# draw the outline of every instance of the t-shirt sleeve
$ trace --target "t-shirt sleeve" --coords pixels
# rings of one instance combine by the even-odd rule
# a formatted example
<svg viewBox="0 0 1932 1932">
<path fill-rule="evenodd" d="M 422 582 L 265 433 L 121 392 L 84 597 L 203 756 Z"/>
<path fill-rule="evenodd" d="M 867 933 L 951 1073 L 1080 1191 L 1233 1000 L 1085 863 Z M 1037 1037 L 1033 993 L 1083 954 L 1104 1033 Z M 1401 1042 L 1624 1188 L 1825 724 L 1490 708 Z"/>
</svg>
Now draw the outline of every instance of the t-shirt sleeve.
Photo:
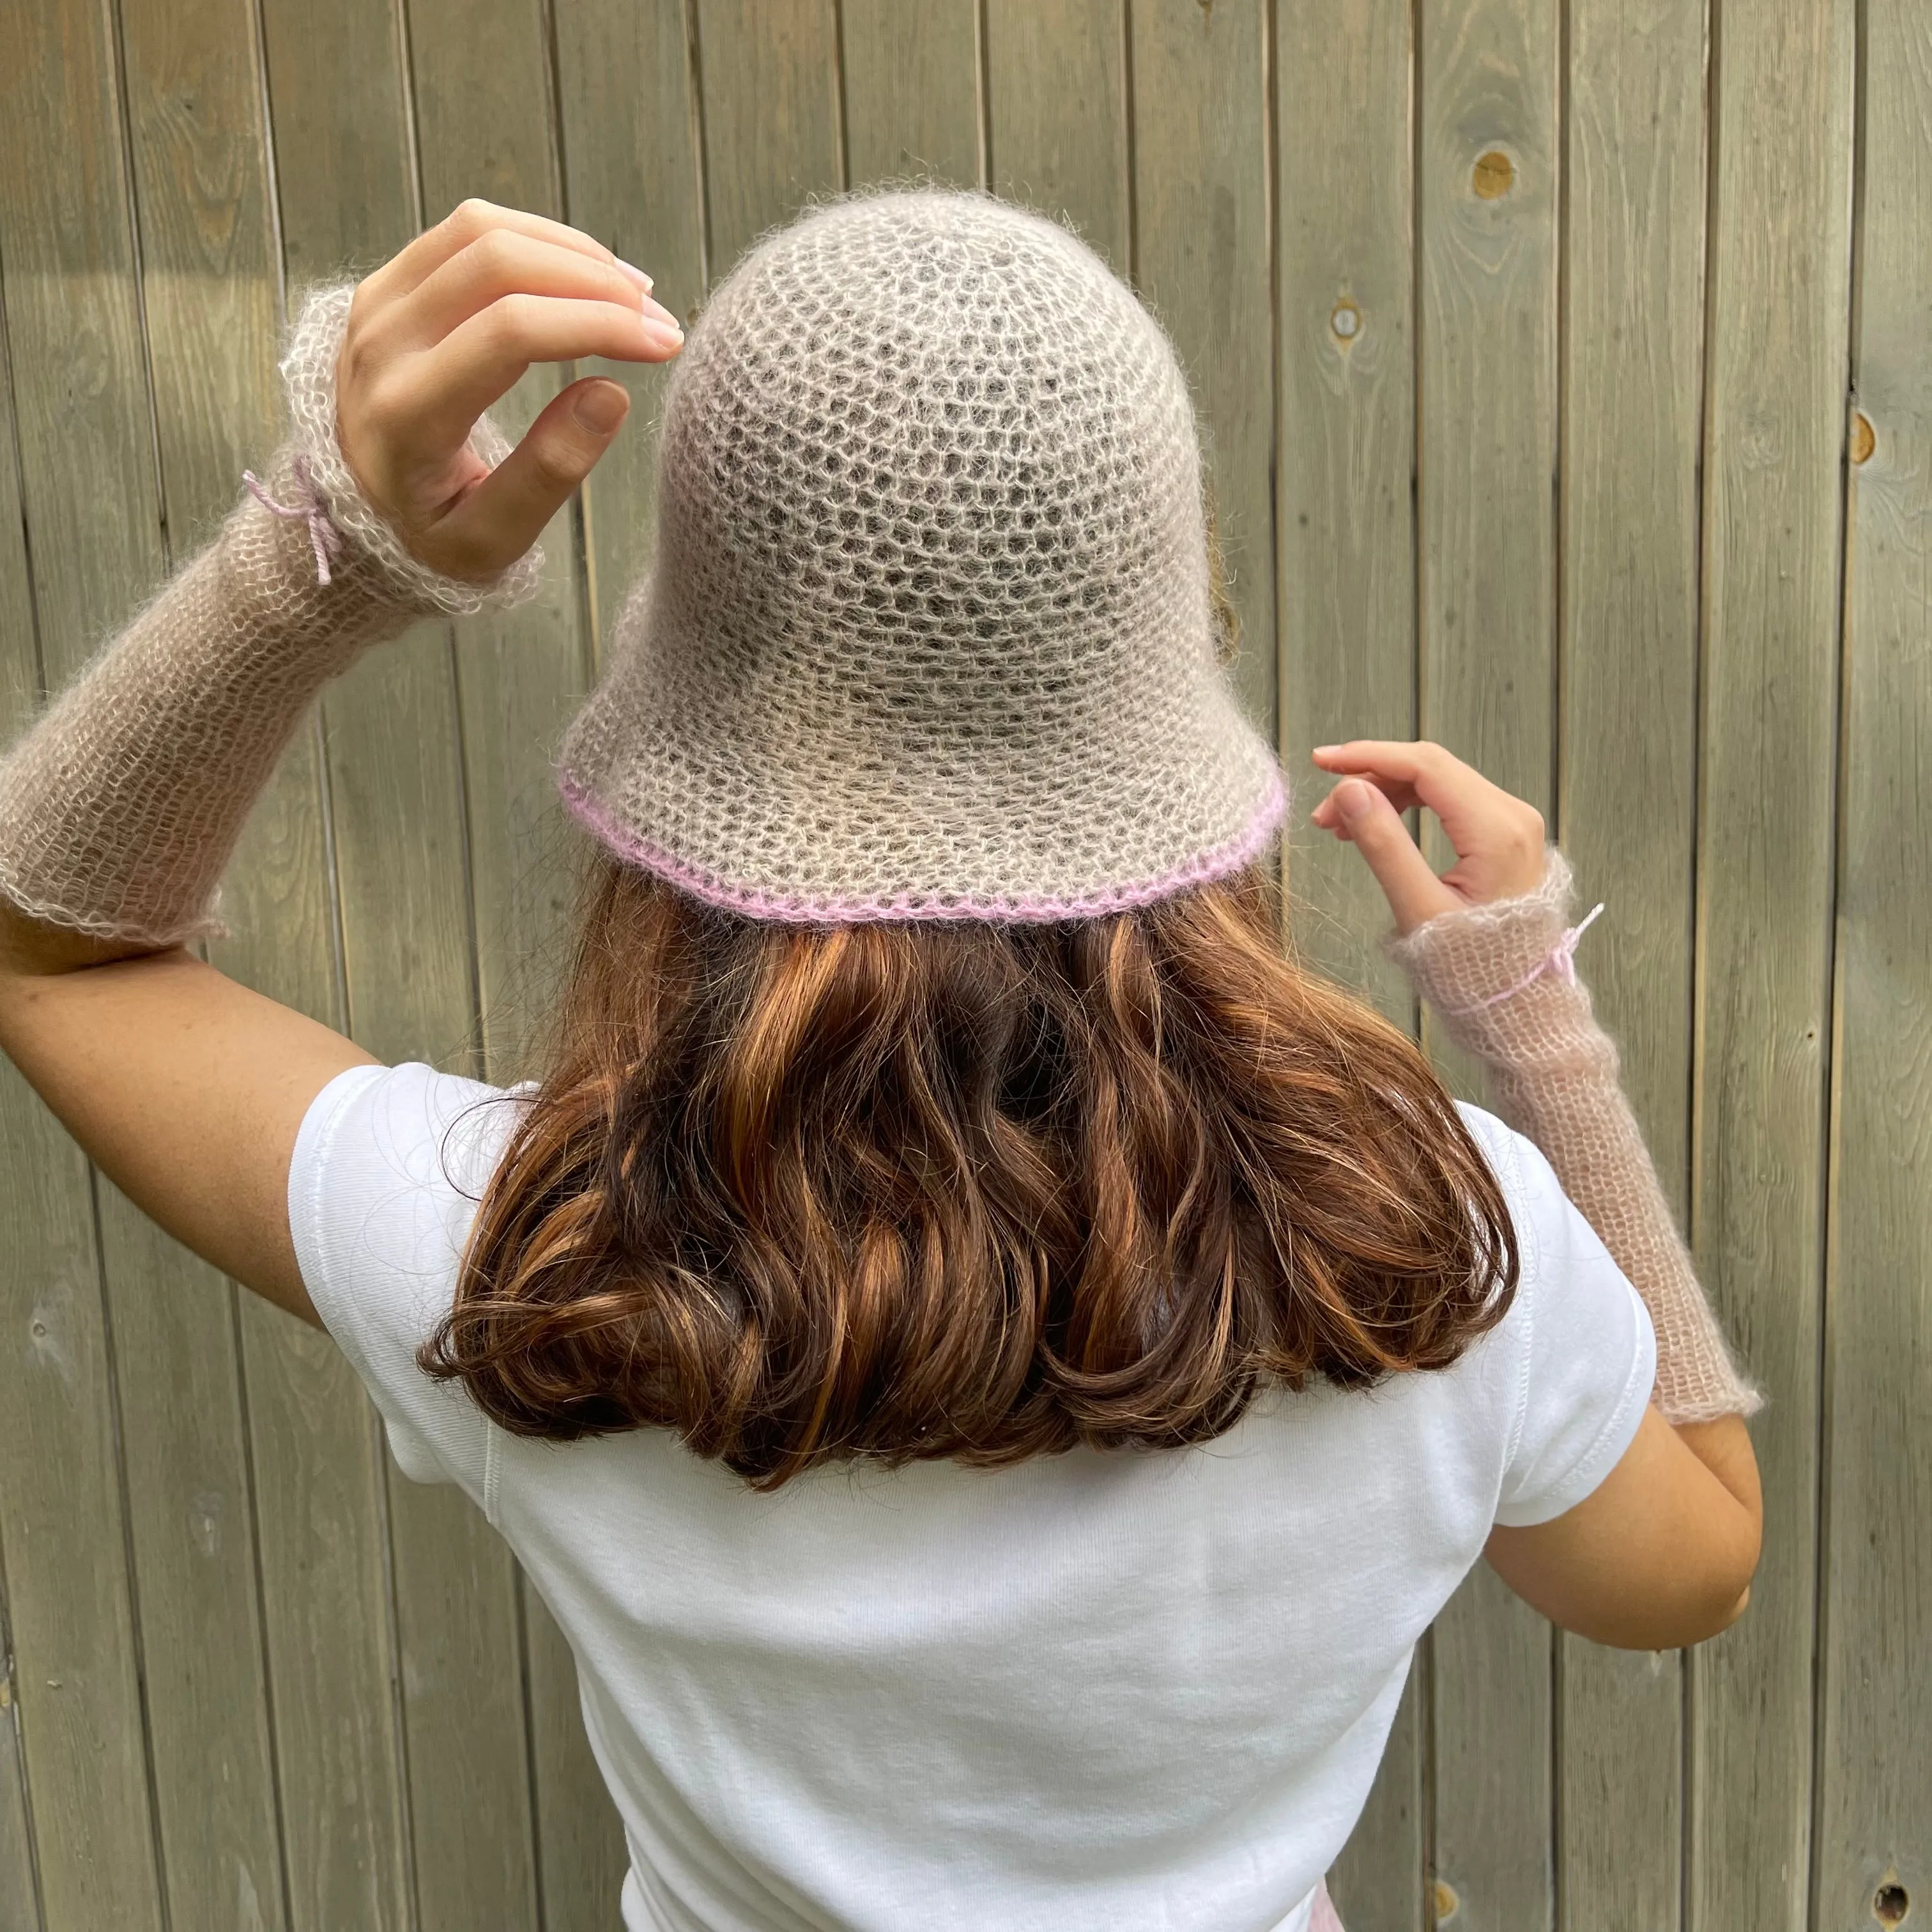
<svg viewBox="0 0 1932 1932">
<path fill-rule="evenodd" d="M 1515 1406 L 1495 1522 L 1519 1528 L 1547 1522 L 1582 1502 L 1610 1473 L 1636 1436 L 1655 1380 L 1655 1340 L 1648 1310 L 1582 1214 L 1568 1198 L 1546 1158 L 1532 1141 L 1481 1110 L 1466 1105 L 1460 1108 L 1501 1180 L 1517 1234 L 1521 1266 L 1517 1296 L 1503 1327 L 1514 1332 Z"/>
<path fill-rule="evenodd" d="M 417 1481 L 455 1481 L 485 1506 L 490 1425 L 460 1382 L 438 1382 L 417 1366 L 415 1353 L 450 1306 L 475 1209 L 514 1122 L 517 1095 L 410 1063 L 353 1067 L 334 1077 L 311 1102 L 299 1130 L 289 1174 L 288 1202 L 292 1237 L 304 1282 L 321 1319 L 375 1400 L 399 1467 Z"/>
</svg>

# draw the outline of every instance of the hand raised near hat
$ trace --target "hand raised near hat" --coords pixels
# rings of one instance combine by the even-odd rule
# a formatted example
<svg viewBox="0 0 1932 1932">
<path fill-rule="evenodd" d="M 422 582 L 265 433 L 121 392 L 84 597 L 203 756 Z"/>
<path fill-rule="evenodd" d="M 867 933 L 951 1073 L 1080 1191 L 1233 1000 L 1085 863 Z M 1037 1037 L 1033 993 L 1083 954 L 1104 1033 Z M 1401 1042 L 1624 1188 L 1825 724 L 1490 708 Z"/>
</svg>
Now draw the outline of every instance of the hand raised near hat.
<svg viewBox="0 0 1932 1932">
<path fill-rule="evenodd" d="M 337 435 L 344 458 L 365 496 L 388 520 L 418 562 L 454 578 L 485 581 L 524 555 L 613 440 L 628 410 L 628 395 L 618 382 L 593 376 L 571 383 L 546 406 L 514 451 L 493 471 L 467 441 L 477 419 L 536 363 L 596 356 L 637 362 L 664 362 L 676 354 L 683 338 L 674 316 L 650 297 L 650 278 L 580 231 L 544 218 L 470 199 L 356 286 L 337 368 Z"/>
<path fill-rule="evenodd" d="M 1312 814 L 1312 824 L 1355 845 L 1384 890 L 1400 934 L 1443 914 L 1534 892 L 1543 880 L 1546 864 L 1544 820 L 1532 806 L 1506 792 L 1441 746 L 1429 742 L 1355 741 L 1316 749 L 1312 760 L 1340 780 Z M 1436 813 L 1457 855 L 1456 864 L 1440 877 L 1433 872 L 1400 815 L 1418 805 Z"/>
</svg>

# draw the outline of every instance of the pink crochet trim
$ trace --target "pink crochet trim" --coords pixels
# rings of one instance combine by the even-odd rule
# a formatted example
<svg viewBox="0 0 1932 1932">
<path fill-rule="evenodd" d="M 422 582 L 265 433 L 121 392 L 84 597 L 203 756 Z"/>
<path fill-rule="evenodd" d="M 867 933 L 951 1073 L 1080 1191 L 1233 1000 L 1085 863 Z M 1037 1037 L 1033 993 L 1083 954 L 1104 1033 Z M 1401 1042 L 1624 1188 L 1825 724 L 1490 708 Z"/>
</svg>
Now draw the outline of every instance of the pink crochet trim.
<svg viewBox="0 0 1932 1932">
<path fill-rule="evenodd" d="M 1074 918 L 1099 916 L 1150 904 L 1238 870 L 1261 851 L 1286 811 L 1286 798 L 1280 775 L 1271 771 L 1267 793 L 1246 824 L 1230 839 L 1154 880 L 1063 898 L 1034 895 L 942 896 L 930 892 L 844 898 L 788 893 L 738 884 L 723 875 L 681 859 L 662 846 L 619 826 L 584 787 L 564 773 L 558 775 L 559 789 L 572 813 L 608 848 L 709 904 L 758 919 L 782 922 L 838 925 L 888 920 L 961 920 L 1043 923 Z"/>
<path fill-rule="evenodd" d="M 331 560 L 339 554 L 344 542 L 340 532 L 335 527 L 310 475 L 306 455 L 298 453 L 293 457 L 292 466 L 301 494 L 296 502 L 285 506 L 274 500 L 252 470 L 243 472 L 243 480 L 250 493 L 269 511 L 284 519 L 306 520 L 316 560 L 318 584 L 326 586 L 332 581 Z"/>
<path fill-rule="evenodd" d="M 1575 985 L 1574 952 L 1584 932 L 1606 908 L 1600 902 L 1576 926 L 1565 931 L 1544 956 L 1526 974 L 1495 994 L 1467 1007 L 1454 1010 L 1444 1016 L 1455 1016 L 1478 1012 L 1498 1005 L 1523 991 L 1546 973 L 1553 973 L 1568 983 Z"/>
</svg>

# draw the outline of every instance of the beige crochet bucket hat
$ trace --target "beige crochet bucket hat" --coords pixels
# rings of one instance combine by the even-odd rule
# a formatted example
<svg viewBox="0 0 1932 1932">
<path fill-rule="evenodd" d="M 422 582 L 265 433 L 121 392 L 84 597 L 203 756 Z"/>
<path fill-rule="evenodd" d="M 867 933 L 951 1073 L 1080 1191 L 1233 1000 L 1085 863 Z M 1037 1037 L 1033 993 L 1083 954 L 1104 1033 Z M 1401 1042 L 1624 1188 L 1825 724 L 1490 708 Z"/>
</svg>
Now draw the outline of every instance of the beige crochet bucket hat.
<svg viewBox="0 0 1932 1932">
<path fill-rule="evenodd" d="M 570 808 L 609 848 L 706 901 L 759 919 L 829 922 L 896 919 L 1059 920 L 1145 904 L 1238 868 L 1263 849 L 1285 809 L 1279 763 L 1243 715 L 1217 659 L 1197 436 L 1186 382 L 1160 326 L 1097 256 L 1061 226 L 984 195 L 920 190 L 862 196 L 820 206 L 758 244 L 714 292 L 674 368 L 664 404 L 655 561 L 622 606 L 604 676 L 566 735 L 558 776 Z"/>
</svg>

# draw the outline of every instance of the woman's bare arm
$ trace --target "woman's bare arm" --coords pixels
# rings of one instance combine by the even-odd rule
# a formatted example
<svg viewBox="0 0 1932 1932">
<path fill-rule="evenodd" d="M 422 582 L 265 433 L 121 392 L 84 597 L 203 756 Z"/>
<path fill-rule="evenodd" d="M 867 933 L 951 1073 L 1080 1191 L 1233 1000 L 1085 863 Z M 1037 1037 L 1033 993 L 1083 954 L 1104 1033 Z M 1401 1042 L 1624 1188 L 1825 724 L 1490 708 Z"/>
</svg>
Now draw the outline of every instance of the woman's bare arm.
<svg viewBox="0 0 1932 1932">
<path fill-rule="evenodd" d="M 1673 1429 L 1649 1408 L 1630 1448 L 1604 1481 L 1579 1505 L 1549 1522 L 1528 1528 L 1494 1528 L 1485 1550 L 1489 1562 L 1514 1591 L 1563 1628 L 1608 1646 L 1655 1650 L 1696 1643 L 1720 1632 L 1744 1612 L 1760 1552 L 1762 1513 L 1756 1465 L 1744 1421 L 1737 1416 Z"/>
<path fill-rule="evenodd" d="M 1656 1403 L 1622 1462 L 1594 1495 L 1551 1524 L 1494 1531 L 1487 1553 L 1510 1586 L 1563 1626 L 1606 1642 L 1652 1647 L 1694 1642 L 1723 1628 L 1745 1606 L 1762 1526 L 1757 1468 L 1743 1418 L 1762 1399 L 1736 1371 L 1674 1224 L 1618 1079 L 1616 1049 L 1592 1019 L 1588 993 L 1568 964 L 1568 871 L 1559 854 L 1546 854 L 1541 817 L 1436 745 L 1364 741 L 1318 750 L 1316 760 L 1342 778 L 1313 814 L 1315 824 L 1354 844 L 1384 890 L 1401 938 L 1396 954 L 1456 1038 L 1485 1062 L 1498 1112 L 1533 1138 L 1651 1310 L 1658 1343 Z M 1414 805 L 1435 811 L 1457 854 L 1456 865 L 1438 878 L 1399 815 Z"/>
<path fill-rule="evenodd" d="M 128 947 L 38 924 L 0 902 L 0 1050 L 4 1050 L 102 1172 L 169 1233 L 244 1286 L 311 1323 L 317 1318 L 302 1283 L 290 1238 L 285 1189 L 296 1134 L 310 1102 L 336 1073 L 372 1058 L 342 1035 L 235 982 L 180 948 L 130 956 Z"/>
<path fill-rule="evenodd" d="M 262 783 L 319 689 L 358 653 L 403 631 L 422 610 L 485 602 L 603 452 L 624 418 L 626 392 L 603 377 L 570 383 L 494 468 L 470 445 L 481 413 L 535 362 L 601 354 L 641 362 L 668 360 L 682 338 L 641 275 L 589 236 L 539 217 L 469 202 L 356 287 L 320 363 L 333 394 L 326 455 L 353 474 L 344 500 L 381 542 L 362 546 L 328 520 L 319 496 L 286 517 L 243 495 L 215 538 L 187 562 L 0 761 L 0 1045 L 103 1171 L 159 1224 L 236 1280 L 312 1322 L 290 1237 L 285 1184 L 304 1111 L 334 1075 L 370 1057 L 338 1034 L 236 983 L 184 950 L 181 942 L 213 928 L 214 884 Z M 286 445 L 269 469 L 272 496 L 314 480 Z"/>
</svg>

